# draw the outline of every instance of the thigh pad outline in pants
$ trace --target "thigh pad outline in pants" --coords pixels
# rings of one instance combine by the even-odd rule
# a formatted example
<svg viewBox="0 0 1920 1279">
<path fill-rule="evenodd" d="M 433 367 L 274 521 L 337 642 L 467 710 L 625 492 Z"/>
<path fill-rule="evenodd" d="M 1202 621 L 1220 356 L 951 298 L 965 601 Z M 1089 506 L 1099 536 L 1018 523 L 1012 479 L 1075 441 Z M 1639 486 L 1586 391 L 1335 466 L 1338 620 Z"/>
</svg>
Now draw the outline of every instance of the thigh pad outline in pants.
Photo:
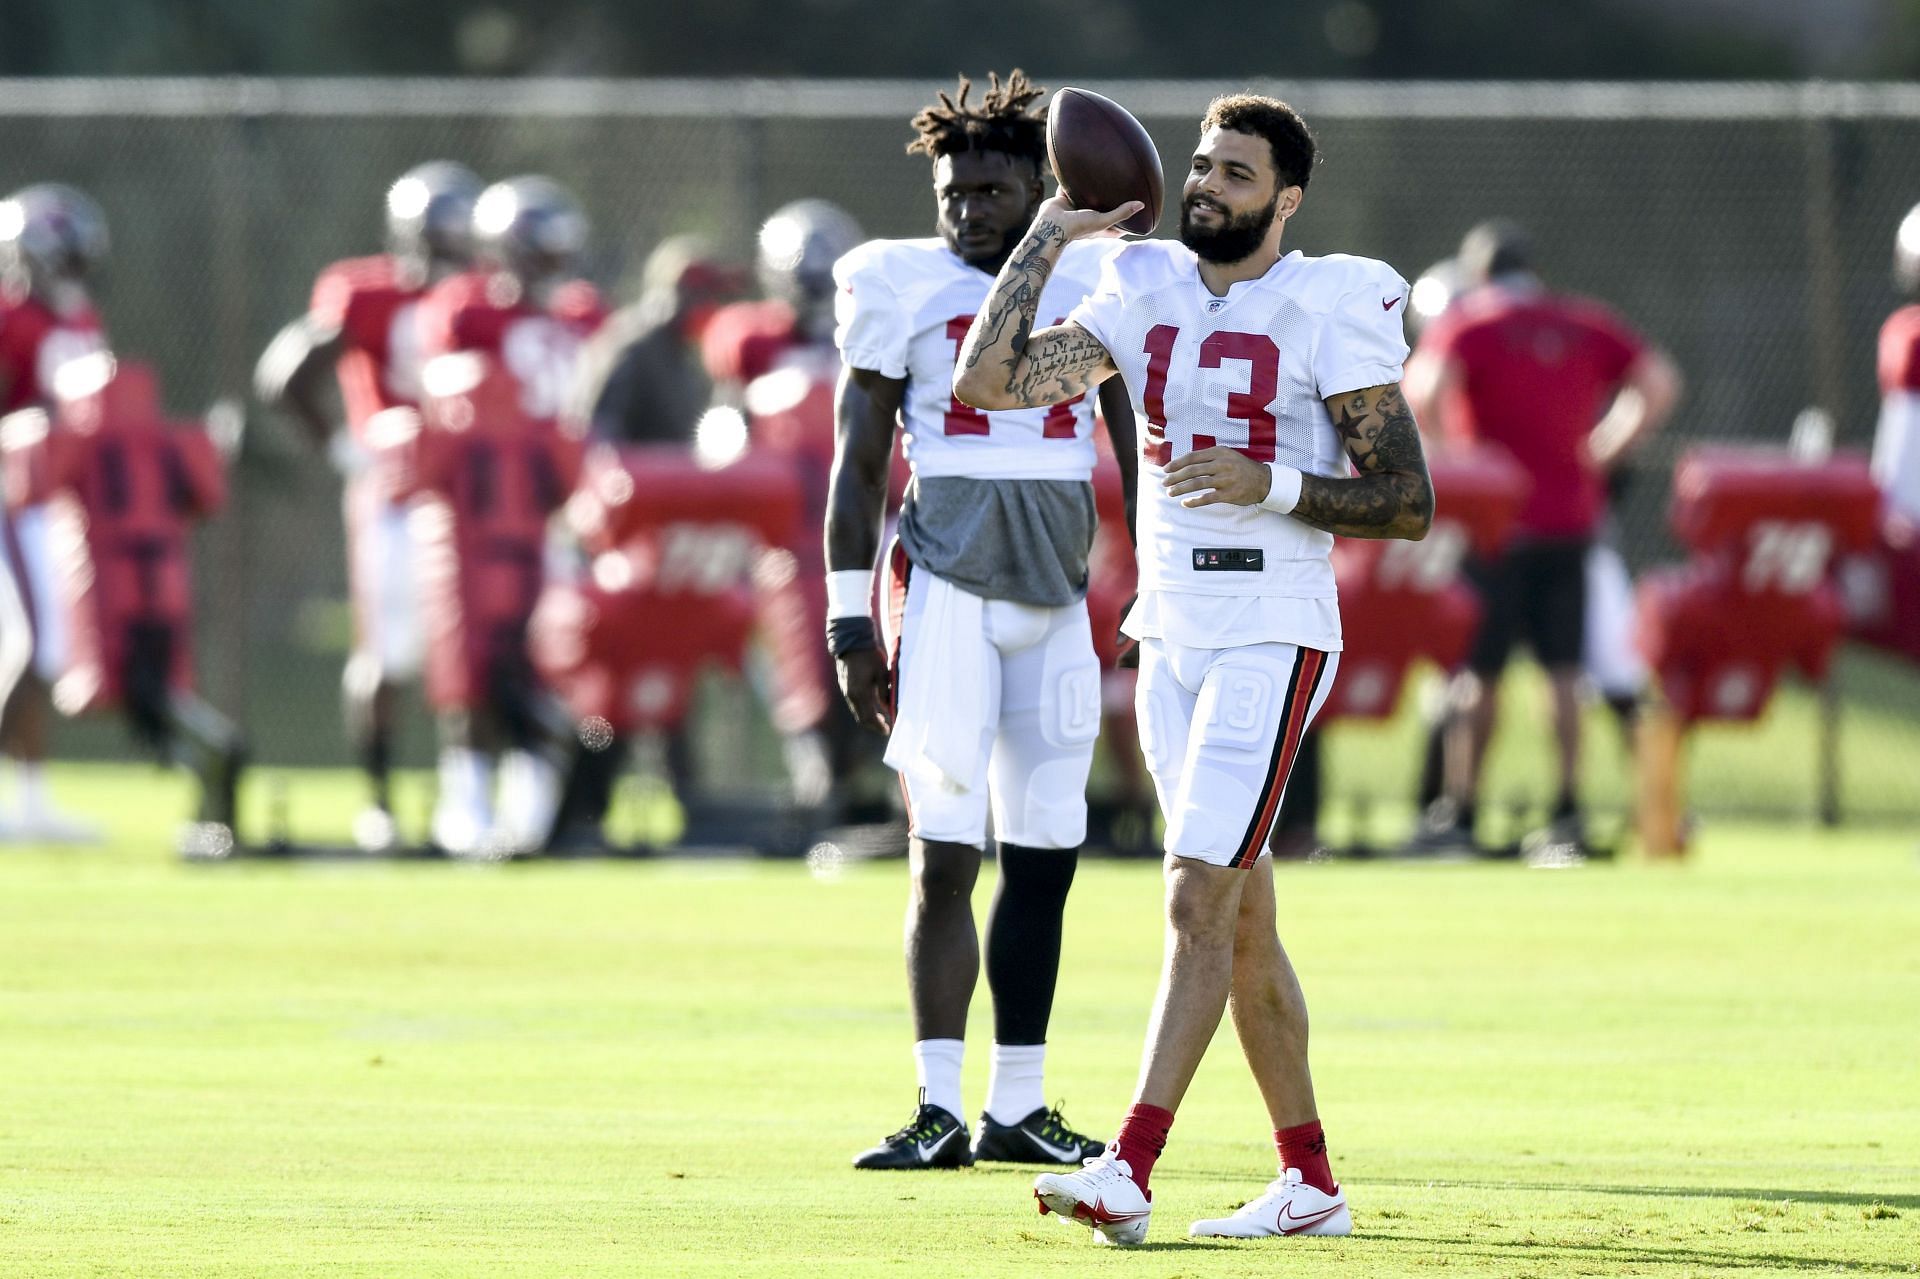
<svg viewBox="0 0 1920 1279">
<path fill-rule="evenodd" d="M 1152 647 L 1165 650 L 1142 664 L 1142 737 L 1167 821 L 1166 848 L 1171 854 L 1221 866 L 1249 866 L 1263 854 L 1299 741 L 1329 693 L 1339 655 L 1282 644 L 1255 644 L 1215 650 L 1188 649 L 1155 641 Z"/>
<path fill-rule="evenodd" d="M 1086 788 L 1101 719 L 1101 674 L 1084 601 L 1049 610 L 996 602 L 988 607 L 989 631 L 1002 653 L 999 727 L 989 766 L 989 789 L 995 831 L 1000 842 L 1035 848 L 1073 849 L 1084 843 L 1087 818 Z"/>
<path fill-rule="evenodd" d="M 987 776 L 997 726 L 993 715 L 985 716 L 970 786 L 963 792 L 956 792 L 911 772 L 898 773 L 907 800 L 910 834 L 923 840 L 985 847 L 988 812 Z M 899 622 L 896 696 L 903 695 L 908 665 L 924 658 L 923 647 L 915 641 L 924 611 L 924 587 L 929 575 L 916 571 L 908 577 L 906 595 Z M 988 706 L 999 705 L 1000 657 L 989 645 L 981 694 Z"/>
</svg>

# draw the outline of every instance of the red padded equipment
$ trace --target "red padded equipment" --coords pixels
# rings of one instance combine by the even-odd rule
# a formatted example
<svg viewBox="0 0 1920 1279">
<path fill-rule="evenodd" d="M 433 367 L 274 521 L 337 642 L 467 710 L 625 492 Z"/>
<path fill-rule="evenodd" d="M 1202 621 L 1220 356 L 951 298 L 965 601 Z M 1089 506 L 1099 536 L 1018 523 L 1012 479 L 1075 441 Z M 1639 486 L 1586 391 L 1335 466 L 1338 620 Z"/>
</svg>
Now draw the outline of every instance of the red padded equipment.
<svg viewBox="0 0 1920 1279">
<path fill-rule="evenodd" d="M 1645 576 L 1639 590 L 1640 644 L 1674 713 L 1683 724 L 1706 719 L 1749 721 L 1762 714 L 1782 674 L 1793 669 L 1811 679 L 1823 678 L 1847 620 L 1834 579 L 1838 557 L 1874 544 L 1879 500 L 1864 457 L 1842 454 L 1817 463 L 1802 462 L 1781 449 L 1717 446 L 1688 450 L 1675 469 L 1670 523 L 1691 556 L 1687 564 L 1658 570 Z"/>
<path fill-rule="evenodd" d="M 1408 671 L 1417 659 L 1429 660 L 1448 672 L 1458 668 L 1468 655 L 1483 613 L 1478 594 L 1462 574 L 1467 556 L 1495 556 L 1508 542 L 1530 486 L 1524 471 L 1503 452 L 1490 449 L 1439 455 L 1428 460 L 1436 498 L 1434 521 L 1423 541 L 1338 539 L 1333 553 L 1345 642 L 1339 673 L 1322 713 L 1322 722 L 1330 718 L 1383 719 L 1394 714 Z"/>
</svg>

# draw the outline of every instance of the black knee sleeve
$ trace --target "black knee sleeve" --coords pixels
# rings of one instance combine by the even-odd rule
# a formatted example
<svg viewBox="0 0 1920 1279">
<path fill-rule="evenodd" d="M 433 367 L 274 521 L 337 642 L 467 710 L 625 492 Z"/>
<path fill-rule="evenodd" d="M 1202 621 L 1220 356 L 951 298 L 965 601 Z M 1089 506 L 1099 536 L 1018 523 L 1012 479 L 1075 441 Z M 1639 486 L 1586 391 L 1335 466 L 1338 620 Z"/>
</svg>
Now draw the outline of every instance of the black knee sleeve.
<svg viewBox="0 0 1920 1279">
<path fill-rule="evenodd" d="M 988 918 L 985 967 L 994 1007 L 996 1042 L 1007 1044 L 1037 1044 L 1045 1042 L 1058 971 L 1064 907 L 1077 866 L 1078 850 L 1038 849 L 1002 843 L 998 851 L 999 877 Z"/>
</svg>

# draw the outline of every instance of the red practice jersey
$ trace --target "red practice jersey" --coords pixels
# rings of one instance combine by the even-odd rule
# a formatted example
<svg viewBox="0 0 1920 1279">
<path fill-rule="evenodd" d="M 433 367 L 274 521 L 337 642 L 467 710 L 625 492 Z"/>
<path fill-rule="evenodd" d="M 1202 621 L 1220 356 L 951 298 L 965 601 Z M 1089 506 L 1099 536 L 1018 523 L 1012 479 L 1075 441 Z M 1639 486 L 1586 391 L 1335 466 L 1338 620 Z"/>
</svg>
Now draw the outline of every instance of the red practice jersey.
<svg viewBox="0 0 1920 1279">
<path fill-rule="evenodd" d="M 216 512 L 226 501 L 224 462 L 203 428 L 164 421 L 160 413 L 153 375 L 142 365 L 121 364 L 111 381 L 85 395 L 59 401 L 53 414 L 9 429 L 6 439 L 7 501 L 16 506 L 52 503 L 70 535 L 58 538 L 61 588 L 71 637 L 68 665 L 54 687 L 56 703 L 68 715 L 119 702 L 136 628 L 161 629 L 169 633 L 169 683 L 180 690 L 193 686 L 190 641 L 193 605 L 189 560 L 191 524 Z"/>
<path fill-rule="evenodd" d="M 455 352 L 478 352 L 491 358 L 518 382 L 521 411 L 537 421 L 557 418 L 569 398 L 585 342 L 606 319 L 607 312 L 597 291 L 584 281 L 572 281 L 557 288 L 544 309 L 526 300 L 511 277 L 483 271 L 468 271 L 445 280 L 431 291 L 422 305 L 421 328 L 423 348 L 428 357 Z"/>
<path fill-rule="evenodd" d="M 0 413 L 9 413 L 25 407 L 50 403 L 54 395 L 54 378 L 59 368 L 71 360 L 105 350 L 105 336 L 96 313 L 89 307 L 71 316 L 60 316 L 36 297 L 0 298 Z"/>
<path fill-rule="evenodd" d="M 1920 303 L 1900 308 L 1888 318 L 1880 332 L 1878 348 L 1878 369 L 1880 389 L 1883 395 L 1903 391 L 1920 393 Z"/>
<path fill-rule="evenodd" d="M 326 268 L 316 279 L 308 312 L 310 322 L 319 330 L 340 334 L 341 348 L 336 367 L 350 432 L 363 443 L 366 424 L 375 413 L 394 407 L 419 402 L 422 352 L 418 327 L 418 308 L 426 289 L 401 270 L 399 261 L 389 254 L 341 261 Z"/>
<path fill-rule="evenodd" d="M 1519 531 L 1535 537 L 1580 537 L 1592 534 L 1606 504 L 1604 479 L 1583 460 L 1583 445 L 1644 349 L 1644 341 L 1619 317 L 1600 304 L 1584 299 L 1493 286 L 1472 293 L 1431 325 L 1421 340 L 1422 355 L 1457 360 L 1462 376 L 1444 415 L 1450 444 L 1461 447 L 1484 441 L 1507 450 L 1532 479 L 1532 491 L 1519 516 Z"/>
<path fill-rule="evenodd" d="M 427 642 L 426 692 L 440 709 L 469 708 L 484 701 L 498 673 L 525 665 L 528 621 L 544 584 L 547 523 L 578 481 L 581 444 L 550 419 L 532 419 L 520 409 L 521 387 L 492 361 L 476 357 L 476 380 L 460 388 L 434 388 L 418 412 L 382 416 L 372 437 L 394 500 L 418 499 L 414 522 Z"/>
<path fill-rule="evenodd" d="M 795 314 L 789 304 L 776 300 L 737 302 L 718 309 L 702 336 L 702 356 L 710 377 L 717 385 L 742 387 L 779 367 L 788 351 L 807 342 L 799 331 Z"/>
</svg>

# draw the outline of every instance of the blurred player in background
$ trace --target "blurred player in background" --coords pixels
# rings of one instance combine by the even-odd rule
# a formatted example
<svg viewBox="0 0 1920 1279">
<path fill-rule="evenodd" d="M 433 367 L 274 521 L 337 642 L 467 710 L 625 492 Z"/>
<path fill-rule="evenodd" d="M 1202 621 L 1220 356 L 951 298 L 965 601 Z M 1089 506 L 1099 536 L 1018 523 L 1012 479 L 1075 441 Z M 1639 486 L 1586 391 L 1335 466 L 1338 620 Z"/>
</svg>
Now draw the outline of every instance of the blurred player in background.
<svg viewBox="0 0 1920 1279">
<path fill-rule="evenodd" d="M 588 221 L 570 192 L 548 177 L 527 175 L 498 182 L 480 194 L 472 215 L 479 264 L 439 284 L 420 305 L 420 338 L 427 360 L 455 354 L 482 357 L 481 372 L 446 365 L 478 390 L 449 391 L 446 423 L 427 415 L 421 438 L 442 455 L 467 459 L 419 480 L 422 491 L 439 495 L 456 530 L 436 554 L 512 560 L 519 571 L 497 573 L 477 562 L 437 567 L 436 585 L 423 591 L 429 633 L 459 634 L 475 656 L 458 678 L 438 681 L 441 741 L 439 798 L 433 823 L 435 843 L 456 856 L 521 850 L 542 844 L 559 798 L 558 768 L 544 705 L 527 646 L 527 626 L 547 573 L 545 522 L 571 488 L 578 468 L 578 422 L 562 424 L 586 342 L 606 318 L 597 290 L 574 275 L 588 236 Z M 451 428 L 464 412 L 511 414 L 468 440 Z M 511 405 L 493 388 L 511 385 Z"/>
<path fill-rule="evenodd" d="M 911 885 L 905 943 L 921 1102 L 906 1126 L 854 1160 L 857 1168 L 955 1168 L 979 1159 L 1076 1165 L 1101 1149 L 1045 1105 L 1043 1068 L 1066 900 L 1087 826 L 1086 786 L 1100 720 L 1100 676 L 1085 599 L 1095 525 L 1093 405 L 1084 394 L 1052 407 L 984 414 L 952 398 L 957 345 L 1044 196 L 1045 121 L 1029 109 L 1044 93 L 1017 71 L 970 104 L 970 81 L 914 117 L 911 152 L 931 157 L 939 238 L 870 241 L 840 261 L 839 343 L 847 366 L 838 397 L 838 447 L 826 533 L 829 644 L 849 706 L 863 727 L 891 735 L 885 761 L 897 771 L 909 806 Z M 971 904 L 992 810 L 999 871 L 984 947 L 995 1025 L 987 1103 L 970 1147 L 960 1091 L 967 1013 L 982 959 Z M 897 423 L 913 473 L 889 566 L 891 670 L 872 623 L 873 576 Z M 1116 242 L 1102 238 L 1067 252 L 1042 302 L 1059 319 L 1084 299 Z M 1133 417 L 1123 394 L 1104 393 L 1101 402 L 1132 499 Z"/>
<path fill-rule="evenodd" d="M 1486 443 L 1508 450 L 1533 482 L 1513 545 L 1494 563 L 1475 566 L 1484 612 L 1478 638 L 1453 695 L 1457 719 L 1447 735 L 1445 795 L 1408 851 L 1429 853 L 1472 850 L 1481 770 L 1497 716 L 1498 682 L 1516 641 L 1524 638 L 1549 679 L 1559 775 L 1548 827 L 1537 839 L 1553 849 L 1581 848 L 1586 839 L 1578 795 L 1580 743 L 1579 681 L 1588 647 L 1589 561 L 1606 512 L 1608 480 L 1642 440 L 1669 416 L 1680 394 L 1680 376 L 1669 357 L 1606 308 L 1589 300 L 1550 293 L 1535 272 L 1531 239 L 1509 222 L 1488 222 L 1467 233 L 1458 258 L 1467 293 L 1427 328 L 1408 371 L 1407 395 L 1414 410 L 1449 448 Z M 1630 585 L 1616 554 L 1598 567 L 1605 599 L 1618 611 L 1631 605 Z M 1606 679 L 1630 706 L 1642 676 L 1629 670 Z M 1605 623 L 1607 653 L 1623 650 L 1630 623 Z"/>
<path fill-rule="evenodd" d="M 196 694 L 192 656 L 193 614 L 190 562 L 192 525 L 218 511 L 226 497 L 225 457 L 205 426 L 164 420 L 152 371 L 99 352 L 64 365 L 51 409 L 29 409 L 8 418 L 0 429 L 9 505 L 63 504 L 62 534 L 56 541 L 60 573 L 56 602 L 70 638 L 69 651 L 54 688 L 54 703 L 65 715 L 120 709 L 137 737 L 163 757 L 193 770 L 202 786 L 197 825 L 186 831 L 181 850 L 191 855 L 222 857 L 232 851 L 242 744 L 238 730 Z"/>
<path fill-rule="evenodd" d="M 709 242 L 699 236 L 677 236 L 660 243 L 649 256 L 643 272 L 642 295 L 636 302 L 613 313 L 585 347 L 571 417 L 587 424 L 592 438 L 630 444 L 693 444 L 697 424 L 713 399 L 713 384 L 702 359 L 702 342 L 718 311 L 742 295 L 745 283 L 741 272 L 726 262 Z"/>
<path fill-rule="evenodd" d="M 1002 271 L 965 341 L 955 395 L 988 410 L 1059 403 L 1118 376 L 1143 417 L 1147 481 L 1139 516 L 1140 597 L 1125 625 L 1142 647 L 1137 706 L 1143 745 L 1166 818 L 1166 959 L 1133 1104 L 1107 1150 L 1078 1173 L 1042 1174 L 1034 1185 L 1042 1207 L 1088 1223 L 1107 1243 L 1143 1243 L 1151 1212 L 1149 1177 L 1186 1091 L 1228 1006 L 1272 1124 L 1282 1175 L 1230 1217 L 1192 1223 L 1192 1234 L 1243 1237 L 1351 1232 L 1346 1198 L 1331 1174 L 1308 1065 L 1305 998 L 1278 936 L 1269 836 L 1300 738 L 1329 693 L 1342 641 L 1331 554 L 1334 536 L 1420 539 L 1432 520 L 1433 496 L 1415 424 L 1399 392 L 1406 283 L 1386 264 L 1357 257 L 1280 255 L 1285 221 L 1299 208 L 1318 148 L 1294 109 L 1270 98 L 1238 94 L 1210 104 L 1183 192 L 1179 241 L 1130 243 L 1106 263 L 1098 289 L 1062 324 L 1048 325 L 1036 304 L 1043 284 L 1077 239 L 1116 225 L 1140 206 L 1096 213 L 1050 199 Z"/>
<path fill-rule="evenodd" d="M 852 793 L 855 774 L 878 753 L 855 725 L 838 692 L 832 663 L 818 640 L 826 618 L 825 569 L 819 534 L 826 512 L 834 449 L 834 389 L 840 374 L 840 356 L 834 345 L 834 263 L 865 238 L 859 226 L 845 211 L 825 200 L 805 199 L 783 206 L 768 218 L 758 233 L 757 273 L 766 298 L 722 308 L 704 339 L 706 359 L 722 404 L 744 410 L 750 446 L 758 455 L 786 458 L 800 479 L 804 502 L 791 537 L 762 557 L 755 574 L 761 634 L 771 665 L 771 719 L 783 738 L 794 799 L 804 806 L 825 808 L 828 821 L 879 815 Z"/>
<path fill-rule="evenodd" d="M 396 686 L 419 679 L 424 648 L 407 509 L 384 493 L 370 463 L 366 434 L 370 418 L 386 409 L 419 404 L 422 351 L 418 307 L 428 290 L 468 265 L 472 252 L 471 215 L 481 182 L 460 164 L 436 160 L 412 168 L 390 186 L 385 201 L 387 253 L 333 263 L 317 276 L 308 312 L 283 328 L 260 358 L 255 373 L 256 394 L 265 403 L 295 416 L 315 444 L 330 448 L 345 477 L 344 509 L 356 641 L 343 676 L 343 703 L 349 739 L 371 783 L 371 805 L 354 821 L 355 840 L 367 850 L 384 850 L 396 844 L 389 779 L 393 750 Z M 346 429 L 337 431 L 324 386 L 329 372 L 337 374 Z"/>
<path fill-rule="evenodd" d="M 109 243 L 106 219 L 92 199 L 72 187 L 47 183 L 26 187 L 0 202 L 0 414 L 52 404 L 60 371 L 78 359 L 106 350 L 105 336 L 91 296 L 90 281 L 107 256 Z M 44 773 L 51 719 L 50 685 L 66 665 L 70 639 L 56 593 L 50 510 L 37 500 L 0 516 L 1 570 L 12 578 L 5 591 L 30 624 L 31 655 L 16 679 L 0 685 L 0 746 L 13 764 L 13 794 L 0 782 L 0 836 L 43 842 L 92 842 L 99 834 L 92 826 L 58 812 L 51 804 Z"/>
<path fill-rule="evenodd" d="M 1887 514 L 1898 524 L 1894 535 L 1909 546 L 1920 539 L 1920 205 L 1907 213 L 1897 231 L 1894 274 L 1896 283 L 1908 301 L 1888 318 L 1880 332 L 1878 368 L 1882 402 L 1872 457 L 1873 474 L 1886 497 Z"/>
</svg>

